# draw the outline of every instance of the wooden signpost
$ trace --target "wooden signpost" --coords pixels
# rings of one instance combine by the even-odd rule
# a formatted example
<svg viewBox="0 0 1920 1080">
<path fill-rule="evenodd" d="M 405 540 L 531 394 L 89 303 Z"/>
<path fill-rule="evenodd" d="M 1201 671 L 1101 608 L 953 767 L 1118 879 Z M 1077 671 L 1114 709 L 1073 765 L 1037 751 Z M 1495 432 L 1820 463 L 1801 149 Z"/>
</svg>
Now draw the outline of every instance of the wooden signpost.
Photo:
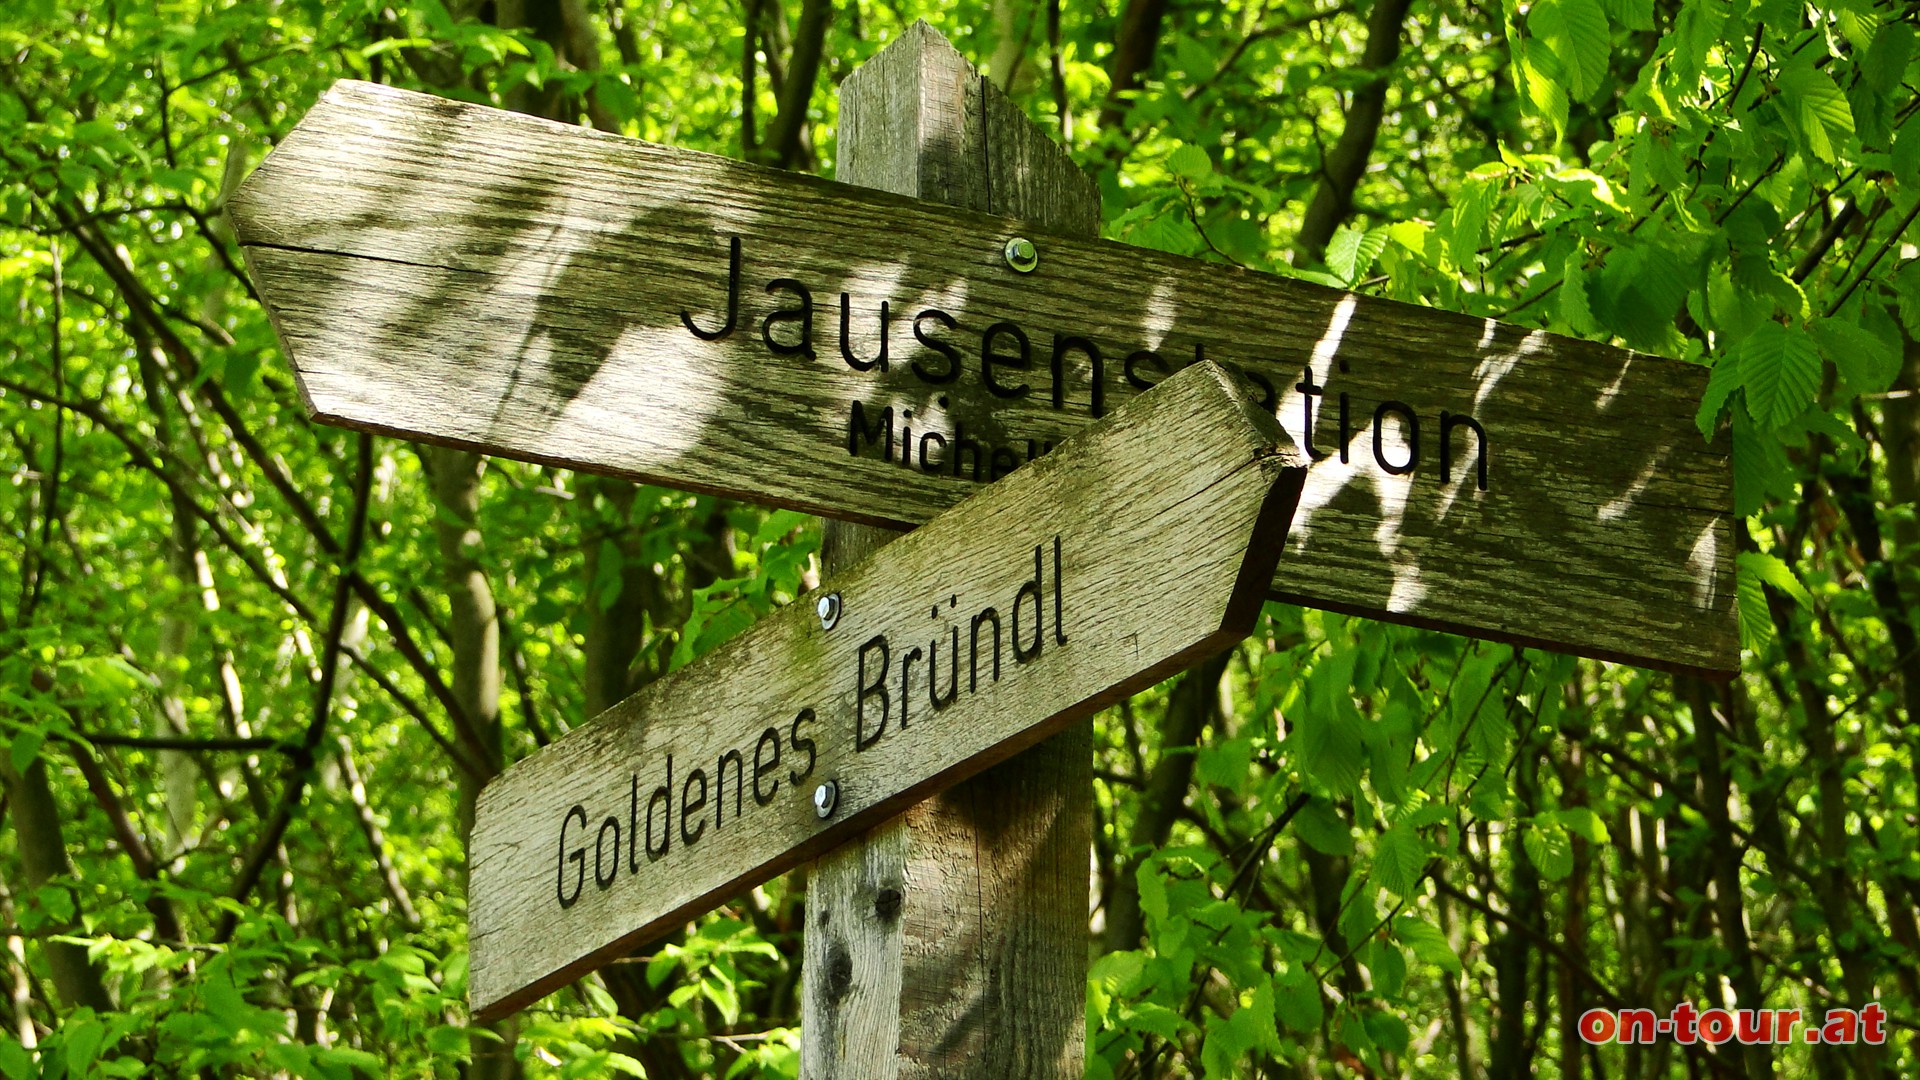
<svg viewBox="0 0 1920 1080">
<path fill-rule="evenodd" d="M 236 232 L 314 416 L 330 422 L 903 528 L 923 522 L 1197 359 L 1213 359 L 1244 374 L 1313 462 L 1291 548 L 1279 565 L 1271 594 L 1309 605 L 1668 669 L 1723 675 L 1737 668 L 1728 443 L 1703 443 L 1692 422 L 1706 369 L 1512 326 L 1080 237 L 1044 233 L 1011 220 L 369 84 L 342 82 L 325 96 L 230 201 Z"/>
<path fill-rule="evenodd" d="M 940 859 L 989 844 L 994 824 L 1047 837 L 1015 852 L 1029 881 L 1085 883 L 1087 750 L 1057 742 L 971 782 L 1008 776 L 1000 817 L 979 815 L 977 790 L 899 826 L 866 830 L 1247 634 L 1264 597 L 1677 671 L 1723 675 L 1736 670 L 1729 447 L 1693 431 L 1705 369 L 1501 324 L 1102 242 L 1086 181 L 928 27 L 919 23 L 846 84 L 839 171 L 853 187 L 365 83 L 336 84 L 228 203 L 237 234 L 313 416 L 326 422 L 812 511 L 862 525 L 923 528 L 876 551 L 814 594 L 510 768 L 481 794 L 472 836 L 470 997 L 479 1016 L 504 1015 L 760 881 L 845 843 L 809 886 L 804 1069 L 818 1076 L 1077 1075 L 1084 958 L 1070 932 L 1086 912 L 1068 887 L 1011 932 L 978 911 L 941 911 Z M 973 940 L 1055 937 L 974 973 Z M 975 854 L 976 907 L 1004 904 L 1022 885 L 994 889 Z M 1024 788 L 1065 785 L 1078 795 L 1051 803 Z M 981 1028 L 1019 1028 L 989 1047 Z"/>
<path fill-rule="evenodd" d="M 1211 363 L 1181 373 L 1037 462 L 979 493 L 688 667 L 656 683 L 507 771 L 482 793 L 472 833 L 470 998 L 481 1016 L 505 1014 L 734 895 L 896 814 L 909 805 L 1242 638 L 1252 629 L 1305 478 L 1305 459 L 1236 378 Z"/>
</svg>

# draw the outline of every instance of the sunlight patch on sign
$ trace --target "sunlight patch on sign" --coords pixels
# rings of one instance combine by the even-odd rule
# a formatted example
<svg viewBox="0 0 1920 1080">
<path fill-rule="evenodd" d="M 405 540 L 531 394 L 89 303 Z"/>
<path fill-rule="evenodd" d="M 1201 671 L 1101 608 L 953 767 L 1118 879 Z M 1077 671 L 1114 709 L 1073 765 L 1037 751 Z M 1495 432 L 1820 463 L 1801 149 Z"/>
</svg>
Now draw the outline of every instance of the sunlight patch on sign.
<svg viewBox="0 0 1920 1080">
<path fill-rule="evenodd" d="M 1600 506 L 1596 514 L 1597 520 L 1610 523 L 1623 519 L 1638 497 L 1658 474 L 1670 448 L 1662 446 L 1648 462 L 1626 490 Z"/>
<path fill-rule="evenodd" d="M 1710 608 L 1719 599 L 1716 572 L 1722 561 L 1719 551 L 1720 543 L 1716 524 L 1710 524 L 1701 531 L 1694 544 L 1687 565 L 1695 581 L 1694 597 L 1696 604 L 1703 608 Z"/>
<path fill-rule="evenodd" d="M 1602 411 L 1606 410 L 1622 391 L 1633 366 L 1633 355 L 1629 354 L 1612 383 L 1605 387 L 1596 399 L 1595 404 L 1596 410 Z"/>
<path fill-rule="evenodd" d="M 1501 381 L 1517 367 L 1521 361 L 1546 349 L 1548 340 L 1544 331 L 1531 331 L 1513 350 L 1491 354 L 1480 361 L 1473 376 L 1477 386 L 1474 401 L 1474 411 L 1478 413 Z M 1486 323 L 1486 331 L 1482 338 L 1483 348 L 1490 342 L 1497 323 L 1490 319 Z"/>
<path fill-rule="evenodd" d="M 646 467 L 661 467 L 702 445 L 718 410 L 729 400 L 730 368 L 687 348 L 683 330 L 632 326 L 617 339 L 605 362 L 567 407 L 555 431 L 603 432 L 625 436 L 636 430 L 648 432 L 644 453 Z M 674 345 L 686 350 L 680 362 L 647 364 L 647 357 L 657 357 Z M 635 377 L 643 378 L 651 393 L 643 396 L 630 392 Z"/>
<path fill-rule="evenodd" d="M 1170 278 L 1160 278 L 1154 282 L 1142 305 L 1143 315 L 1141 331 L 1145 349 L 1157 352 L 1162 348 L 1167 334 L 1177 320 L 1176 282 Z"/>
<path fill-rule="evenodd" d="M 1342 296 L 1335 307 L 1327 328 L 1313 348 L 1310 361 L 1317 379 L 1325 380 L 1331 373 L 1331 367 L 1358 301 L 1354 294 L 1349 293 Z"/>
</svg>

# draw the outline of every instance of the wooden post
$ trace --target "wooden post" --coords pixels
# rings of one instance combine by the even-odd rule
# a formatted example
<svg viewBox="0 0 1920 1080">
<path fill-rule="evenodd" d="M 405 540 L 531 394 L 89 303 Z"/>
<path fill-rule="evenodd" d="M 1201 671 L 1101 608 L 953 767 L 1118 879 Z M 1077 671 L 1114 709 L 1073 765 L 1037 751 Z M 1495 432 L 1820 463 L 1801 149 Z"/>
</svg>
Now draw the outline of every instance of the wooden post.
<svg viewBox="0 0 1920 1080">
<path fill-rule="evenodd" d="M 1084 723 L 922 805 L 813 864 L 804 937 L 802 1075 L 813 1080 L 890 1080 L 895 1077 L 1076 1078 L 1083 1072 L 1091 830 L 1091 725 Z M 1033 222 L 1056 232 L 1097 235 L 1100 208 L 1096 187 L 1044 133 L 923 21 L 846 79 L 840 93 L 837 178 L 846 182 Z M 898 535 L 886 530 L 827 522 L 823 558 L 828 573 L 843 568 Z"/>
</svg>

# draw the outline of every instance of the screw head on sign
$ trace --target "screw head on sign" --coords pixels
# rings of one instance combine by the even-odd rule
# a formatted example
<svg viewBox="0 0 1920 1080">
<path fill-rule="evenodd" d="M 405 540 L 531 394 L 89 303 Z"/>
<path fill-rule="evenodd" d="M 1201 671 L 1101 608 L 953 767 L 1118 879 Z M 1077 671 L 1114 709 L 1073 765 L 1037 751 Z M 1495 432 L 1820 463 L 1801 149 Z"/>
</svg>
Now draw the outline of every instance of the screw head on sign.
<svg viewBox="0 0 1920 1080">
<path fill-rule="evenodd" d="M 1029 239 L 1017 237 L 1008 241 L 1004 250 L 1004 256 L 1009 266 L 1019 273 L 1030 273 L 1037 267 L 1038 255 L 1035 245 Z"/>
<path fill-rule="evenodd" d="M 822 628 L 826 630 L 832 630 L 839 620 L 842 610 L 842 599 L 838 592 L 828 594 L 820 598 L 816 604 L 816 611 Z"/>
<path fill-rule="evenodd" d="M 824 820 L 832 815 L 837 807 L 838 789 L 835 781 L 829 780 L 819 785 L 814 792 L 814 803 L 817 817 Z"/>
</svg>

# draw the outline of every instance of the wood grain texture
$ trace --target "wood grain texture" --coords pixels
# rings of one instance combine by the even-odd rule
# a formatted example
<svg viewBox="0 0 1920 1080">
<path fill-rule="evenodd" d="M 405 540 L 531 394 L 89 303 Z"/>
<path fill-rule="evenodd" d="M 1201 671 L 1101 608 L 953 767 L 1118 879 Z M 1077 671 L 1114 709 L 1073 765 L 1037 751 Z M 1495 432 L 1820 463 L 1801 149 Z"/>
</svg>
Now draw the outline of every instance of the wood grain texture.
<svg viewBox="0 0 1920 1080">
<path fill-rule="evenodd" d="M 333 88 L 234 196 L 229 212 L 313 414 L 331 422 L 784 505 L 867 524 L 914 526 L 987 479 L 1062 438 L 1201 352 L 1265 383 L 1282 423 L 1317 460 L 1274 594 L 1314 606 L 1682 671 L 1724 675 L 1736 669 L 1728 442 L 1703 443 L 1692 424 L 1706 369 L 1535 331 L 1074 236 L 1012 220 L 350 81 Z M 730 240 L 743 252 L 733 331 L 711 341 L 689 332 L 726 326 Z M 1001 249 L 1016 234 L 1036 241 L 1039 269 L 1023 276 L 1008 268 Z M 798 294 L 794 281 L 812 296 L 811 356 L 782 350 L 802 344 Z M 857 370 L 878 355 L 882 301 L 890 313 L 887 369 Z M 913 428 L 910 464 L 898 462 L 901 426 Z M 850 432 L 855 404 L 873 439 Z M 1101 352 L 1098 372 L 1077 338 Z"/>
<path fill-rule="evenodd" d="M 1305 477 L 1304 463 L 1279 425 L 1245 398 L 1245 385 L 1213 364 L 1184 372 L 1048 455 L 821 586 L 843 600 L 838 623 L 823 630 L 810 595 L 507 770 L 482 792 L 473 831 L 469 899 L 472 1007 L 483 1017 L 503 1015 L 726 899 L 882 822 L 924 797 L 1031 746 L 1080 718 L 1242 638 L 1253 626 Z M 814 815 L 814 789 L 829 779 L 838 785 L 838 808 L 825 823 Z M 1181 432 L 1189 449 L 1178 460 L 1153 450 Z"/>
<path fill-rule="evenodd" d="M 1092 725 L 1082 720 L 1044 742 L 910 808 L 901 818 L 830 852 L 809 868 L 802 1017 L 801 1073 L 808 1078 L 1070 1080 L 1083 1074 L 1089 852 L 1092 840 Z M 1056 231 L 1092 236 L 1098 231 L 1098 191 L 1061 150 L 935 31 L 921 21 L 849 77 L 841 86 L 837 178 L 843 182 L 1024 218 Z M 828 521 L 821 555 L 830 574 L 850 556 L 900 535 L 883 528 Z"/>
</svg>

